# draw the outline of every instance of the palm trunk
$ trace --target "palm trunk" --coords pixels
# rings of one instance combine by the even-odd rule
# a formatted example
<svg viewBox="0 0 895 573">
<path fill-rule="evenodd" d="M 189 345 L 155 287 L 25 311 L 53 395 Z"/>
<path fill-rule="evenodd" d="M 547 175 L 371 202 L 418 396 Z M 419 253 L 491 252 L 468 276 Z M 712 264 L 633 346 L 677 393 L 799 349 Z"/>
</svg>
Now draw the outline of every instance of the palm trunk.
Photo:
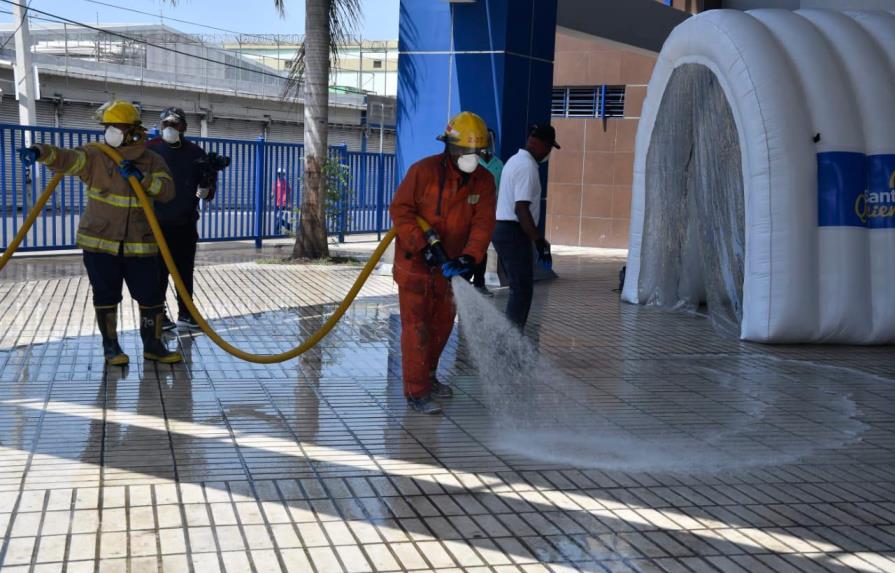
<svg viewBox="0 0 895 573">
<path fill-rule="evenodd" d="M 330 34 L 329 5 L 332 0 L 306 0 L 305 68 L 304 83 L 304 148 L 305 152 L 304 177 L 301 200 L 300 225 L 293 251 L 293 257 L 315 259 L 329 257 L 325 211 L 326 185 L 323 168 L 328 156 L 328 117 L 330 58 Z"/>
</svg>

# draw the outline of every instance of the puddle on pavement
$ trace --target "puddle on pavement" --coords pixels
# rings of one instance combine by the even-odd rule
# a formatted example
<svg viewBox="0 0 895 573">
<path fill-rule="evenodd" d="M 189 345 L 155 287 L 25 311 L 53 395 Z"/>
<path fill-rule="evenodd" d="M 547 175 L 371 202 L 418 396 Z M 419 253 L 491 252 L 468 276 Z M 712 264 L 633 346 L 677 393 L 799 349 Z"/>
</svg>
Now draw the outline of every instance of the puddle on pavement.
<svg viewBox="0 0 895 573">
<path fill-rule="evenodd" d="M 858 420 L 859 411 L 853 399 L 829 379 L 829 373 L 809 362 L 782 361 L 780 372 L 755 381 L 755 355 L 740 376 L 735 362 L 744 357 L 682 356 L 661 361 L 667 374 L 689 373 L 700 380 L 680 388 L 680 394 L 656 381 L 642 386 L 621 382 L 610 395 L 568 375 L 539 353 L 533 342 L 519 333 L 492 302 L 480 296 L 468 283 L 454 279 L 454 290 L 462 331 L 482 385 L 482 395 L 495 426 L 490 446 L 496 453 L 520 455 L 533 460 L 585 468 L 630 472 L 712 473 L 795 462 L 855 442 L 868 427 Z M 848 371 L 852 384 L 859 372 Z M 868 374 L 867 381 L 879 381 Z"/>
</svg>

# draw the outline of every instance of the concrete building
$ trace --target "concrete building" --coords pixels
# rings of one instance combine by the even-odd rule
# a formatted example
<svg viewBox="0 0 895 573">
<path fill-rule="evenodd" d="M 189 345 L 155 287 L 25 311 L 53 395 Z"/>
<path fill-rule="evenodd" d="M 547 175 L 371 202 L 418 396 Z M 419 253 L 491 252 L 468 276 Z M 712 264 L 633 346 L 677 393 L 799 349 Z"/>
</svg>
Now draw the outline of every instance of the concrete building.
<svg viewBox="0 0 895 573">
<path fill-rule="evenodd" d="M 589 247 L 626 248 L 628 241 L 635 136 L 641 108 L 660 44 L 651 43 L 647 37 L 638 39 L 613 36 L 608 30 L 598 36 L 562 26 L 557 27 L 552 118 L 562 149 L 554 151 L 550 165 L 546 225 L 547 239 L 556 244 Z M 671 7 L 688 15 L 714 6 L 710 1 L 673 0 L 673 7 L 663 0 L 657 9 L 670 12 Z M 662 14 L 673 19 L 666 26 L 672 26 L 683 19 L 685 15 Z"/>
<path fill-rule="evenodd" d="M 32 16 L 31 37 L 36 82 L 38 86 L 37 123 L 44 126 L 83 128 L 97 128 L 94 112 L 102 102 L 117 98 L 139 103 L 149 125 L 156 121 L 158 111 L 174 104 L 186 110 L 193 135 L 238 139 L 254 139 L 262 135 L 272 141 L 301 142 L 303 138 L 303 110 L 300 91 L 297 97 L 284 97 L 287 81 L 284 74 L 243 54 L 161 25 L 99 25 L 105 32 L 41 21 Z M 384 114 L 383 150 L 394 151 L 394 105 L 377 98 L 370 114 L 373 125 L 367 123 L 368 99 L 363 93 L 332 93 L 330 114 L 330 144 L 345 144 L 352 150 L 365 149 L 367 136 L 375 136 L 376 150 L 379 142 L 378 123 Z M 10 41 L 0 52 L 0 123 L 19 123 L 18 108 L 15 98 L 13 66 L 15 53 Z M 0 25 L 0 45 L 15 31 L 15 25 Z"/>
<path fill-rule="evenodd" d="M 595 38 L 580 37 L 561 29 L 557 33 L 551 120 L 563 149 L 554 151 L 550 161 L 546 227 L 549 240 L 557 244 L 594 247 L 623 247 L 627 245 L 633 163 L 634 143 L 641 107 L 656 56 Z"/>
<path fill-rule="evenodd" d="M 397 94 L 398 74 L 398 42 L 393 40 L 381 41 L 358 40 L 342 47 L 338 58 L 332 62 L 331 85 L 335 91 L 371 93 L 381 96 L 393 97 Z M 280 71 L 288 70 L 297 54 L 299 46 L 300 38 L 277 36 L 270 37 L 240 37 L 238 43 L 226 42 L 222 44 L 225 49 L 238 52 L 244 56 L 273 69 Z"/>
</svg>

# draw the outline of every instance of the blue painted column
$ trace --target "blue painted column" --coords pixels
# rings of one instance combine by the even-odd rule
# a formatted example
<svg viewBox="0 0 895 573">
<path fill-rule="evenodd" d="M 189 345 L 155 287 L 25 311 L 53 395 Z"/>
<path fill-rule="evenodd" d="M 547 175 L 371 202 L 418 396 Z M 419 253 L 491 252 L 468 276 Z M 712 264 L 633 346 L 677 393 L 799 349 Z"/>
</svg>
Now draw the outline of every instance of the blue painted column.
<svg viewBox="0 0 895 573">
<path fill-rule="evenodd" d="M 449 3 L 444 0 L 401 0 L 399 47 L 400 51 L 397 120 L 398 138 L 397 145 L 398 176 L 402 177 L 411 164 L 426 156 L 440 152 L 444 146 L 434 138 L 443 131 L 450 118 L 461 111 L 469 111 L 479 114 L 497 134 L 497 150 L 504 162 L 524 146 L 528 127 L 532 123 L 549 121 L 555 44 L 557 0 L 476 0 L 471 3 Z M 541 171 L 544 193 L 540 225 L 543 231 L 546 211 L 546 164 Z"/>
</svg>

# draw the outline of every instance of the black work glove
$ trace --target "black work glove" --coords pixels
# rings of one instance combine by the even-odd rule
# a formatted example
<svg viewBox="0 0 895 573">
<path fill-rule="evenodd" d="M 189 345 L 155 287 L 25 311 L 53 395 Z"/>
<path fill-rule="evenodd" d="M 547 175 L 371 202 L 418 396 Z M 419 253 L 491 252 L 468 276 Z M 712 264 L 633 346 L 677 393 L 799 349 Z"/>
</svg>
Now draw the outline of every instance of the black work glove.
<svg viewBox="0 0 895 573">
<path fill-rule="evenodd" d="M 434 248 L 428 243 L 421 253 L 426 264 L 431 268 L 433 268 L 441 266 L 448 262 L 448 258 L 443 248 L 440 243 L 436 243 L 436 247 Z"/>
<path fill-rule="evenodd" d="M 542 238 L 535 241 L 535 245 L 538 255 L 538 263 L 541 268 L 548 271 L 552 270 L 552 264 L 553 264 L 550 244 L 544 239 Z"/>
<path fill-rule="evenodd" d="M 447 262 L 442 265 L 442 271 L 445 277 L 446 278 L 450 279 L 457 275 L 468 279 L 473 274 L 476 262 L 475 262 L 474 258 L 468 255 L 463 255 Z"/>
</svg>

